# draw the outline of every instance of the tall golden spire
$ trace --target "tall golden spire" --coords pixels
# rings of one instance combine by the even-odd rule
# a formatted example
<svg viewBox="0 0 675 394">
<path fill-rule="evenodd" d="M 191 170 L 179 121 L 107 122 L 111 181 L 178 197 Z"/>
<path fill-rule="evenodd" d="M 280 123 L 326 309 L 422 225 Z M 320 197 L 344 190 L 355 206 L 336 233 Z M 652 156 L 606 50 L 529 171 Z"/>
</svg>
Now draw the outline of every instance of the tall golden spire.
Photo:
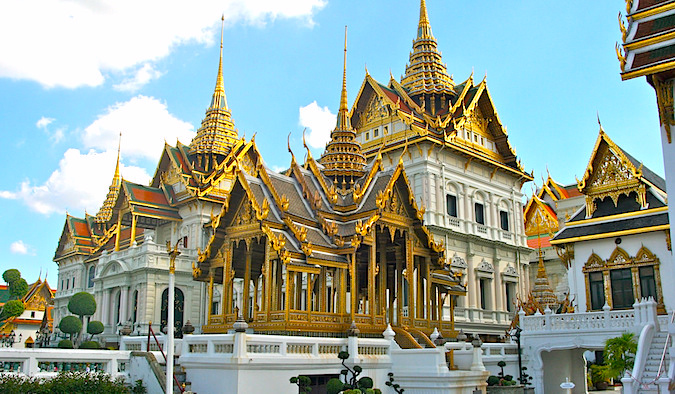
<svg viewBox="0 0 675 394">
<path fill-rule="evenodd" d="M 335 129 L 331 133 L 331 141 L 326 145 L 326 149 L 319 161 L 325 167 L 324 174 L 330 178 L 340 187 L 344 190 L 351 190 L 355 180 L 361 177 L 365 174 L 364 168 L 366 163 L 366 159 L 362 153 L 361 146 L 356 140 L 356 134 L 350 124 L 346 85 L 346 63 L 347 41 L 347 28 L 345 25 L 345 37 L 343 67 L 343 78 L 340 102 Z"/>
<path fill-rule="evenodd" d="M 120 132 L 119 136 L 117 157 L 116 162 L 116 166 L 111 184 L 105 200 L 96 216 L 94 221 L 97 223 L 103 223 L 109 220 L 112 216 L 112 211 L 120 189 L 121 184 L 120 169 L 119 171 L 120 163 L 121 139 L 122 133 Z"/>
<path fill-rule="evenodd" d="M 223 50 L 224 16 L 221 19 L 221 37 L 219 65 L 216 84 L 210 105 L 196 135 L 190 144 L 190 153 L 196 155 L 196 169 L 207 172 L 214 168 L 230 151 L 238 137 L 230 111 L 228 107 L 225 93 L 223 75 Z"/>
<path fill-rule="evenodd" d="M 433 36 L 428 16 L 426 4 L 426 0 L 420 0 L 420 16 L 418 25 L 417 36 L 413 43 L 413 50 L 410 55 L 409 62 L 406 67 L 405 74 L 401 81 L 401 85 L 408 90 L 410 96 L 437 94 L 455 95 L 454 88 L 454 82 L 447 72 L 447 68 L 443 62 L 441 54 L 438 50 L 437 41 Z"/>
<path fill-rule="evenodd" d="M 427 9 L 425 0 L 421 0 L 420 7 L 420 15 L 418 27 L 418 33 L 417 38 L 433 38 L 431 31 L 430 22 L 429 24 Z"/>
<path fill-rule="evenodd" d="M 533 297 L 544 310 L 547 307 L 554 311 L 558 308 L 559 303 L 550 285 L 544 264 L 541 243 L 540 221 L 537 221 L 538 257 L 538 264 L 537 273 L 531 293 Z"/>
</svg>

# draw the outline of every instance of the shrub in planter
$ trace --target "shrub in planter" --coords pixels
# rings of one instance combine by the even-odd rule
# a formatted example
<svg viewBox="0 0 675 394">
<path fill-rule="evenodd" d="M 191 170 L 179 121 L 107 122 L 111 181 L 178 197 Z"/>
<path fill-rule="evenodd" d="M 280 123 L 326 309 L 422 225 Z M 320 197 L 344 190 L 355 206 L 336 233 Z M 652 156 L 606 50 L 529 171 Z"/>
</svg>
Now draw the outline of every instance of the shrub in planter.
<svg viewBox="0 0 675 394">
<path fill-rule="evenodd" d="M 71 340 L 67 339 L 64 339 L 58 342 L 58 348 L 65 349 L 73 349 L 73 344 Z"/>
<path fill-rule="evenodd" d="M 94 341 L 86 341 L 82 343 L 81 343 L 79 347 L 81 349 L 99 349 L 100 347 L 98 342 Z"/>
</svg>

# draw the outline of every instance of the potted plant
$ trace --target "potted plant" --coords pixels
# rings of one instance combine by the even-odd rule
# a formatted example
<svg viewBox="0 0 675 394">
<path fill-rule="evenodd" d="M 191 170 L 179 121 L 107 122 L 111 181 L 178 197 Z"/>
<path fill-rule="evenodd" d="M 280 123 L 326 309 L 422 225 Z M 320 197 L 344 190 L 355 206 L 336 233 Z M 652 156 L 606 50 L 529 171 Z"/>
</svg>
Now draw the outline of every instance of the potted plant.
<svg viewBox="0 0 675 394">
<path fill-rule="evenodd" d="M 634 334 L 626 332 L 620 336 L 613 338 L 606 339 L 604 353 L 605 364 L 607 367 L 607 378 L 619 380 L 624 375 L 627 370 L 632 370 L 634 365 L 634 360 L 637 349 L 637 342 Z"/>
<path fill-rule="evenodd" d="M 523 385 L 519 385 L 513 378 L 513 376 L 509 375 L 505 375 L 503 369 L 506 364 L 504 361 L 499 361 L 498 366 L 500 367 L 500 371 L 497 376 L 493 375 L 488 378 L 487 383 L 488 384 L 487 391 L 489 393 L 520 394 L 524 393 Z"/>
<path fill-rule="evenodd" d="M 608 388 L 611 374 L 608 366 L 596 364 L 592 364 L 589 369 L 590 371 L 590 376 L 592 385 L 594 386 L 596 390 L 605 390 Z"/>
</svg>

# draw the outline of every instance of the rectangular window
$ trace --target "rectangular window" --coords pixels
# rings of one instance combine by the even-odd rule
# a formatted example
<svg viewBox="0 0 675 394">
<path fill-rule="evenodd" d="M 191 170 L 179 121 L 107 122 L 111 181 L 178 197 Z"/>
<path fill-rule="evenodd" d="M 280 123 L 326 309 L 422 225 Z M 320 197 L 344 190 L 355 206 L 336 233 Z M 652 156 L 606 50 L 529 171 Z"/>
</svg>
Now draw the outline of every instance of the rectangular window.
<svg viewBox="0 0 675 394">
<path fill-rule="evenodd" d="M 508 312 L 514 312 L 515 310 L 514 293 L 514 284 L 510 283 L 506 283 L 505 285 L 506 299 L 506 308 Z"/>
<path fill-rule="evenodd" d="M 589 282 L 591 302 L 591 310 L 601 310 L 605 303 L 604 286 L 603 274 L 600 272 L 593 272 L 589 274 Z"/>
<path fill-rule="evenodd" d="M 366 132 L 365 135 L 365 139 L 367 142 L 370 138 L 370 136 L 369 132 Z"/>
<path fill-rule="evenodd" d="M 456 196 L 447 193 L 446 198 L 446 206 L 448 216 L 457 217 L 457 200 Z"/>
<path fill-rule="evenodd" d="M 641 297 L 645 298 L 652 297 L 657 301 L 656 286 L 655 279 L 654 270 L 653 266 L 647 266 L 645 267 L 640 267 L 639 270 Z"/>
<path fill-rule="evenodd" d="M 628 268 L 624 269 L 612 270 L 610 272 L 611 288 L 613 308 L 630 308 L 634 302 L 631 270 Z"/>
<path fill-rule="evenodd" d="M 509 223 L 508 212 L 504 211 L 500 211 L 500 225 L 501 229 L 505 231 L 509 231 Z"/>
<path fill-rule="evenodd" d="M 480 293 L 480 301 L 481 309 L 485 310 L 486 308 L 486 284 L 484 279 L 480 279 L 479 281 Z"/>
<path fill-rule="evenodd" d="M 384 126 L 384 134 L 386 135 L 388 132 L 388 126 Z"/>
<path fill-rule="evenodd" d="M 477 203 L 475 203 L 475 222 L 483 225 L 485 224 L 484 213 L 484 208 L 483 204 Z"/>
<path fill-rule="evenodd" d="M 379 129 L 375 128 L 377 129 L 374 129 L 373 134 L 373 136 L 374 138 L 379 136 Z"/>
</svg>

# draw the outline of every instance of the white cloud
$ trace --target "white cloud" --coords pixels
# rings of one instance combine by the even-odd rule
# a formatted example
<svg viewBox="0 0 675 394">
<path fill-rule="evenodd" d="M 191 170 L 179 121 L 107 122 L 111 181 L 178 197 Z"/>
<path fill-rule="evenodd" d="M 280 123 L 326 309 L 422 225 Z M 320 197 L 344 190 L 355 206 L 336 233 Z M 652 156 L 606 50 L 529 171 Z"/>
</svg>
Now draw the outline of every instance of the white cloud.
<svg viewBox="0 0 675 394">
<path fill-rule="evenodd" d="M 0 191 L 0 198 L 21 199 L 31 210 L 47 215 L 54 213 L 62 213 L 68 210 L 79 212 L 86 211 L 91 214 L 96 214 L 105 198 L 113 176 L 117 155 L 116 149 L 103 152 L 90 151 L 85 153 L 73 148 L 67 150 L 59 163 L 59 168 L 54 171 L 46 182 L 41 185 L 35 185 L 27 180 L 22 183 L 17 191 Z M 146 185 L 149 181 L 150 175 L 143 168 L 132 166 L 126 166 L 122 164 L 120 170 L 123 177 L 128 180 Z"/>
<path fill-rule="evenodd" d="M 52 132 L 50 126 L 55 120 L 54 118 L 50 118 L 42 116 L 36 123 L 36 127 L 43 130 L 49 137 L 49 140 L 54 144 L 58 143 L 64 138 L 65 134 L 65 128 L 63 127 L 58 128 Z"/>
<path fill-rule="evenodd" d="M 320 107 L 315 101 L 305 106 L 299 108 L 299 124 L 303 127 L 309 128 L 309 132 L 306 138 L 308 144 L 314 148 L 323 148 L 330 139 L 330 133 L 335 127 L 337 116 L 330 111 L 328 107 Z"/>
<path fill-rule="evenodd" d="M 55 119 L 42 116 L 36 123 L 36 127 L 40 128 L 41 129 L 47 129 L 47 128 Z"/>
<path fill-rule="evenodd" d="M 25 244 L 22 240 L 20 240 L 13 242 L 10 246 L 10 252 L 14 254 L 18 254 L 25 255 L 29 254 L 29 245 Z"/>
<path fill-rule="evenodd" d="M 163 73 L 155 69 L 151 63 L 145 63 L 142 67 L 138 69 L 132 77 L 124 79 L 121 83 L 114 85 L 113 88 L 118 91 L 135 92 L 143 86 L 151 81 L 160 77 Z"/>
<path fill-rule="evenodd" d="M 106 112 L 84 130 L 83 141 L 87 148 L 94 148 L 101 151 L 117 149 L 120 131 L 122 133 L 121 146 L 122 155 L 131 158 L 146 158 L 153 161 L 158 160 L 165 140 L 171 144 L 175 144 L 176 139 L 187 145 L 195 135 L 194 129 L 191 124 L 178 119 L 168 112 L 167 105 L 152 97 L 139 95 L 123 103 L 117 103 L 107 108 Z"/>
<path fill-rule="evenodd" d="M 240 22 L 261 25 L 279 18 L 297 18 L 312 26 L 312 15 L 325 6 L 327 0 L 210 0 L 190 3 L 162 0 L 97 2 L 85 0 L 6 0 L 0 3 L 0 36 L 13 38 L 0 40 L 0 77 L 33 80 L 46 87 L 63 87 L 98 86 L 104 82 L 106 73 L 123 72 L 160 59 L 168 55 L 175 46 L 191 42 L 210 44 L 219 26 L 219 16 L 224 13 L 228 26 Z"/>
</svg>

